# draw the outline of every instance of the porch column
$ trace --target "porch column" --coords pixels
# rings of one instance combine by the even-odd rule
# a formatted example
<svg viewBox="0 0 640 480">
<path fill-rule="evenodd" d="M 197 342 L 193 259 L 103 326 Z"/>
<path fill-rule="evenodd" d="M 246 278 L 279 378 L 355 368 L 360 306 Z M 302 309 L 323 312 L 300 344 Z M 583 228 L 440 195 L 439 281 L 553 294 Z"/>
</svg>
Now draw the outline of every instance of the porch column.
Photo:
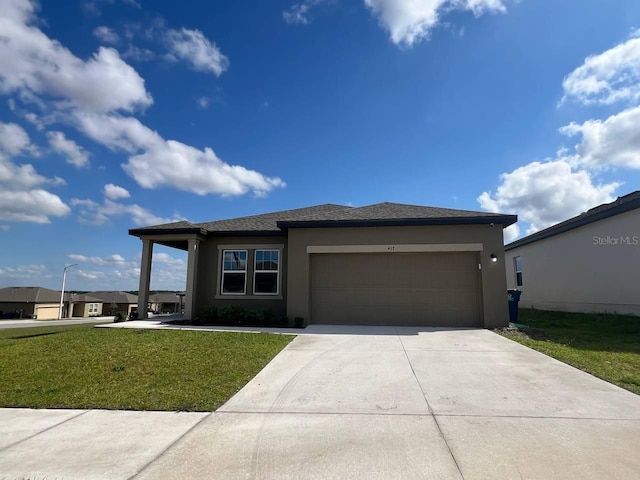
<svg viewBox="0 0 640 480">
<path fill-rule="evenodd" d="M 197 273 L 199 244 L 200 240 L 198 239 L 188 239 L 188 263 L 186 283 L 186 290 L 184 310 L 184 319 L 192 319 L 194 314 L 197 277 Z"/>
<path fill-rule="evenodd" d="M 143 246 L 142 251 L 140 279 L 138 295 L 138 319 L 144 319 L 148 318 L 147 311 L 147 306 L 149 299 L 149 292 L 152 261 L 153 249 L 153 241 L 146 239 L 142 239 Z"/>
</svg>

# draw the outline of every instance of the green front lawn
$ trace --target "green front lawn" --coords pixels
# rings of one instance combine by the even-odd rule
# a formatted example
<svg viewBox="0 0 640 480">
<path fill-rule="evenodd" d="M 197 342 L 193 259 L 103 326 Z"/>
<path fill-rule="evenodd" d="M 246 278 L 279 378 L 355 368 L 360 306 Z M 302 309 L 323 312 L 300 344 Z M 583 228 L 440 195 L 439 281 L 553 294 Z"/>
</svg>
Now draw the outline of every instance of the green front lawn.
<svg viewBox="0 0 640 480">
<path fill-rule="evenodd" d="M 502 335 L 633 392 L 640 394 L 640 317 L 616 315 L 567 313 L 520 309 L 518 323 L 528 326 L 517 331 L 498 331 Z"/>
<path fill-rule="evenodd" d="M 292 340 L 293 336 L 281 335 L 223 332 L 169 331 L 94 328 L 91 324 L 78 326 L 43 327 L 0 330 L 0 407 L 65 408 L 98 408 L 109 409 L 210 411 L 216 409 L 240 389 Z"/>
</svg>

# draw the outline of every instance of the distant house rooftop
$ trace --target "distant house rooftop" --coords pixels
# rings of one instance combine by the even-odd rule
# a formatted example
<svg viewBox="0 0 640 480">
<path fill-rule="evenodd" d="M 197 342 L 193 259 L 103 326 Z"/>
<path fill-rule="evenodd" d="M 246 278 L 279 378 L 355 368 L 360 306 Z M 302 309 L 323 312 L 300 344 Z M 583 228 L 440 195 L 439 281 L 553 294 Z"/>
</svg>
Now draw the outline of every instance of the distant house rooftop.
<svg viewBox="0 0 640 480">
<path fill-rule="evenodd" d="M 0 302 L 5 303 L 10 303 L 14 302 L 23 303 L 60 303 L 60 291 L 56 291 L 41 287 L 20 286 L 18 287 L 7 287 L 0 289 Z"/>
<path fill-rule="evenodd" d="M 505 246 L 506 251 L 532 243 L 598 221 L 636 209 L 640 207 L 640 191 L 636 191 L 627 195 L 620 197 L 614 202 L 597 206 L 579 215 L 535 233 L 515 241 Z"/>
</svg>

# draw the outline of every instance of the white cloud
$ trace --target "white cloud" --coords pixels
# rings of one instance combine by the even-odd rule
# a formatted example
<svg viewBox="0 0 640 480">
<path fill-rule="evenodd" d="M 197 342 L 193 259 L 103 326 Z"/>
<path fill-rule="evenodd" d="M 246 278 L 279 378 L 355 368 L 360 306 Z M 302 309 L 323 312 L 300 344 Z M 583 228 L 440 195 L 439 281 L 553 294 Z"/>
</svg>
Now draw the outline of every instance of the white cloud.
<svg viewBox="0 0 640 480">
<path fill-rule="evenodd" d="M 51 278 L 52 276 L 49 272 L 47 266 L 32 264 L 30 265 L 24 265 L 16 267 L 4 267 L 0 268 L 0 277 L 4 277 L 23 280 L 32 279 Z"/>
<path fill-rule="evenodd" d="M 621 101 L 637 101 L 640 97 L 640 38 L 634 37 L 600 54 L 587 57 L 583 64 L 566 77 L 563 82 L 564 94 L 562 101 L 572 99 L 584 104 L 611 104 Z"/>
<path fill-rule="evenodd" d="M 257 196 L 263 196 L 274 188 L 286 186 L 283 181 L 276 177 L 266 177 L 258 172 L 224 162 L 209 148 L 201 150 L 173 140 L 166 140 L 134 118 L 114 115 L 77 114 L 78 126 L 91 138 L 114 150 L 123 150 L 129 153 L 143 152 L 131 156 L 123 168 L 138 184 L 145 188 L 169 187 L 202 195 L 217 194 L 224 196 L 241 195 L 251 191 Z"/>
<path fill-rule="evenodd" d="M 128 59 L 139 62 L 147 62 L 152 60 L 156 58 L 156 54 L 152 51 L 146 48 L 140 48 L 133 45 L 129 45 L 126 50 L 122 53 L 122 57 Z"/>
<path fill-rule="evenodd" d="M 561 133 L 571 136 L 580 135 L 582 140 L 575 148 L 574 162 L 583 166 L 596 169 L 621 167 L 636 169 L 640 169 L 640 107 L 635 107 L 623 111 L 604 120 L 590 120 L 580 124 L 572 123 L 560 129 Z"/>
<path fill-rule="evenodd" d="M 165 32 L 165 39 L 170 55 L 178 59 L 185 60 L 195 71 L 209 71 L 219 76 L 229 67 L 229 60 L 218 48 L 215 44 L 211 42 L 198 30 L 192 30 L 183 28 L 179 30 L 170 29 Z"/>
<path fill-rule="evenodd" d="M 462 10 L 471 11 L 476 17 L 486 13 L 506 13 L 506 0 L 364 0 L 366 5 L 378 19 L 382 27 L 387 30 L 393 43 L 411 46 L 416 43 L 429 38 L 431 32 L 440 22 L 441 15 L 453 10 Z"/>
<path fill-rule="evenodd" d="M 51 193 L 40 189 L 22 191 L 0 190 L 0 220 L 14 222 L 50 223 L 49 216 L 65 216 L 70 212 L 70 208 L 57 196 Z"/>
<path fill-rule="evenodd" d="M 186 266 L 186 262 L 182 259 L 176 258 L 166 253 L 162 252 L 158 252 L 153 254 L 153 259 L 152 257 L 153 262 L 161 263 L 167 265 L 181 267 Z"/>
<path fill-rule="evenodd" d="M 321 3 L 326 2 L 326 0 L 306 0 L 301 3 L 292 5 L 290 8 L 282 13 L 284 21 L 289 24 L 301 24 L 305 25 L 311 23 L 310 11 L 312 8 Z"/>
<path fill-rule="evenodd" d="M 4 4 L 0 14 L 0 30 L 2 34 L 2 47 L 0 51 L 0 94 L 18 93 L 28 96 L 49 95 L 59 101 L 61 107 L 71 106 L 92 111 L 106 112 L 118 110 L 131 111 L 139 107 L 144 107 L 152 104 L 152 99 L 145 89 L 144 81 L 133 68 L 121 60 L 117 51 L 111 48 L 102 47 L 86 62 L 78 58 L 58 42 L 52 40 L 32 24 L 36 22 L 35 13 L 35 3 L 28 1 L 13 0 Z"/>
<path fill-rule="evenodd" d="M 199 194 L 239 195 L 249 192 L 261 197 L 274 188 L 286 186 L 278 177 L 267 177 L 256 171 L 240 166 L 227 164 L 217 157 L 211 148 L 197 149 L 173 140 L 167 140 L 132 116 L 123 115 L 148 106 L 152 103 L 151 95 L 146 91 L 144 81 L 137 72 L 120 58 L 116 50 L 103 47 L 91 58 L 86 61 L 80 59 L 58 42 L 49 38 L 34 25 L 39 21 L 35 16 L 35 4 L 27 0 L 13 0 L 0 14 L 3 47 L 0 51 L 0 93 L 13 95 L 23 103 L 36 106 L 46 114 L 42 117 L 34 116 L 34 121 L 41 126 L 55 122 L 61 122 L 76 127 L 89 138 L 111 149 L 127 152 L 130 156 L 123 169 L 144 188 L 170 187 Z M 220 75 L 228 66 L 228 59 L 201 32 L 194 30 L 169 30 L 162 25 L 156 29 L 165 34 L 169 47 L 173 55 L 189 62 L 195 69 L 207 71 Z M 104 211 L 125 210 L 134 217 L 136 222 L 151 223 L 164 219 L 151 215 L 138 205 L 102 206 L 93 222 L 105 222 Z M 35 174 L 31 166 L 24 166 L 22 174 Z M 77 162 L 82 162 L 79 148 L 73 158 Z M 40 177 L 36 183 L 46 181 Z M 66 144 L 69 151 L 72 145 Z"/>
<path fill-rule="evenodd" d="M 77 167 L 85 167 L 89 164 L 88 160 L 89 154 L 83 148 L 76 144 L 73 140 L 67 139 L 64 133 L 59 131 L 47 132 L 47 138 L 53 150 L 65 156 L 67 162 Z"/>
<path fill-rule="evenodd" d="M 111 200 L 116 200 L 121 199 L 130 198 L 130 193 L 125 188 L 112 184 L 106 184 L 104 187 L 104 196 Z"/>
<path fill-rule="evenodd" d="M 184 219 L 178 216 L 171 218 L 166 218 L 157 216 L 138 204 L 124 204 L 107 199 L 101 204 L 88 199 L 71 199 L 71 206 L 80 207 L 80 211 L 79 222 L 94 225 L 103 225 L 109 222 L 112 217 L 116 216 L 129 215 L 131 219 L 136 225 L 141 226 L 169 223 Z"/>
<path fill-rule="evenodd" d="M 504 242 L 505 244 L 513 241 L 519 237 L 520 235 L 520 228 L 518 224 L 517 223 L 512 225 L 511 225 L 503 230 L 503 234 Z"/>
<path fill-rule="evenodd" d="M 100 40 L 105 43 L 113 44 L 117 44 L 120 40 L 118 34 L 112 29 L 106 26 L 97 26 L 93 31 L 93 35 Z"/>
<path fill-rule="evenodd" d="M 59 197 L 39 187 L 45 184 L 58 185 L 65 182 L 59 178 L 47 178 L 37 173 L 34 167 L 30 164 L 18 165 L 12 161 L 11 156 L 35 151 L 26 132 L 19 125 L 0 123 L 0 221 L 16 222 L 50 223 L 49 216 L 63 216 L 69 213 L 70 209 Z"/>
<path fill-rule="evenodd" d="M 527 235 L 565 220 L 600 204 L 614 201 L 613 194 L 618 187 L 619 183 L 612 183 L 595 185 L 590 174 L 584 170 L 575 170 L 569 161 L 561 159 L 551 161 L 534 162 L 519 168 L 510 173 L 501 174 L 501 182 L 495 194 L 484 192 L 477 199 L 484 210 L 519 214 L 519 219 L 529 223 Z"/>
<path fill-rule="evenodd" d="M 32 148 L 29 137 L 25 130 L 15 123 L 4 123 L 0 122 L 0 149 L 10 155 L 18 155 Z"/>
<path fill-rule="evenodd" d="M 88 256 L 77 254 L 68 254 L 67 257 L 74 261 L 85 264 L 88 263 L 100 266 L 120 266 L 131 265 L 131 262 L 127 262 L 121 255 L 115 254 L 105 257 L 92 256 Z"/>
</svg>

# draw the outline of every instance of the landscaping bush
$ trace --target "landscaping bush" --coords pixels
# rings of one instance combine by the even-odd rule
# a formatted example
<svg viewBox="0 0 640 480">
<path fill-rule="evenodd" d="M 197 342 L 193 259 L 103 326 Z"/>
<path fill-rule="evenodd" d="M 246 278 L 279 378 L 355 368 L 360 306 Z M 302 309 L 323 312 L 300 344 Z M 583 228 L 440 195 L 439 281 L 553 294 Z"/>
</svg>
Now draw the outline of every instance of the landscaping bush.
<svg viewBox="0 0 640 480">
<path fill-rule="evenodd" d="M 214 306 L 206 306 L 201 309 L 199 320 L 199 324 L 210 325 L 216 324 L 218 317 L 218 309 Z"/>
<path fill-rule="evenodd" d="M 245 318 L 246 314 L 246 310 L 244 307 L 235 305 L 230 305 L 223 308 L 220 313 L 219 318 L 223 324 L 240 325 L 242 324 Z"/>
</svg>

